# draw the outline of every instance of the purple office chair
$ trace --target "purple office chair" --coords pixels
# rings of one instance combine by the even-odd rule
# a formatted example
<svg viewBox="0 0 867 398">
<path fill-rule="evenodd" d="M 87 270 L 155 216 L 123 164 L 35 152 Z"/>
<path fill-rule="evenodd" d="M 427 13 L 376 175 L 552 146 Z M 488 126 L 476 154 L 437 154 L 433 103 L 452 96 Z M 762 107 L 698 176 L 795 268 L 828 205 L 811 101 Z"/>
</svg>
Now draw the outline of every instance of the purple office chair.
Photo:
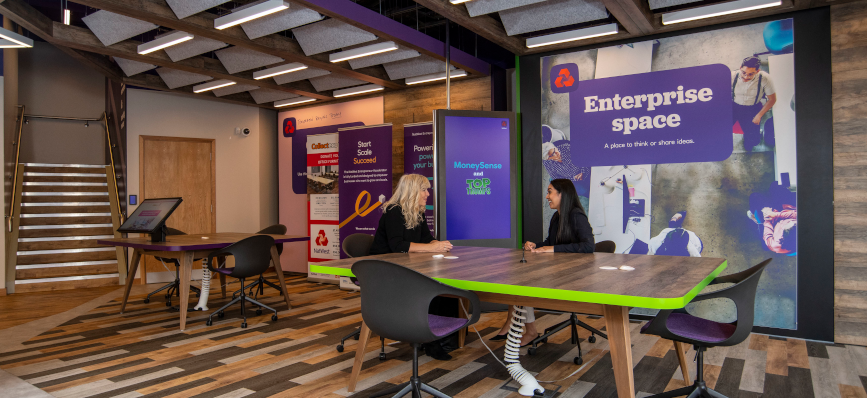
<svg viewBox="0 0 867 398">
<path fill-rule="evenodd" d="M 361 294 L 361 312 L 365 323 L 372 332 L 389 339 L 410 343 L 413 349 L 413 371 L 409 382 L 375 393 L 371 397 L 395 394 L 395 398 L 403 396 L 411 392 L 413 397 L 421 397 L 421 390 L 437 397 L 447 397 L 447 395 L 420 381 L 418 374 L 418 351 L 421 344 L 435 341 L 456 331 L 477 322 L 480 315 L 480 301 L 474 293 L 443 284 L 415 271 L 393 263 L 377 260 L 361 260 L 352 265 L 352 272 L 359 280 L 364 288 Z M 431 301 L 439 295 L 449 295 L 464 298 L 470 301 L 472 314 L 469 319 L 446 317 L 429 314 L 428 309 Z"/>
<path fill-rule="evenodd" d="M 271 265 L 271 249 L 275 242 L 272 237 L 265 235 L 255 235 L 208 254 L 208 267 L 211 271 L 239 279 L 241 285 L 244 286 L 246 278 L 255 277 L 263 273 Z M 209 316 L 206 325 L 211 327 L 214 314 L 223 319 L 225 309 L 237 302 L 241 302 L 241 312 L 243 319 L 241 327 L 247 328 L 245 304 L 249 302 L 274 313 L 271 318 L 274 322 L 278 319 L 276 310 L 246 296 L 244 288 L 238 296 Z M 234 256 L 236 266 L 232 268 L 214 268 L 215 258 Z"/>
<path fill-rule="evenodd" d="M 763 271 L 772 259 L 768 259 L 753 267 L 738 273 L 715 278 L 710 284 L 734 283 L 734 285 L 714 292 L 697 295 L 692 303 L 717 298 L 726 298 L 732 300 L 736 306 L 738 320 L 732 323 L 720 323 L 691 315 L 684 310 L 663 310 L 652 320 L 642 327 L 641 333 L 656 335 L 675 342 L 683 342 L 693 345 L 697 354 L 696 361 L 696 379 L 693 385 L 652 396 L 648 398 L 672 398 L 686 395 L 690 398 L 726 398 L 724 395 L 707 387 L 703 378 L 703 353 L 710 347 L 735 345 L 741 343 L 750 335 L 754 319 L 754 309 L 757 286 Z"/>
</svg>

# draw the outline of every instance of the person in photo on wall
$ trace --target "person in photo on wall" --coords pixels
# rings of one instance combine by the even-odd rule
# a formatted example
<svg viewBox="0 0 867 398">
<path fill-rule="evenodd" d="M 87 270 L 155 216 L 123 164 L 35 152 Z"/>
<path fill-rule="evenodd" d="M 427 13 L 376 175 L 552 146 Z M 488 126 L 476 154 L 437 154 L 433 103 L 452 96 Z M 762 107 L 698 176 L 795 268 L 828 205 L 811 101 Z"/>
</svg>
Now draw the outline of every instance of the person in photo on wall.
<svg viewBox="0 0 867 398">
<path fill-rule="evenodd" d="M 552 216 L 549 227 L 548 236 L 544 241 L 536 243 L 527 241 L 523 246 L 524 250 L 534 253 L 548 253 L 552 252 L 565 253 L 593 253 L 595 249 L 595 239 L 586 212 L 580 202 L 572 181 L 568 179 L 555 179 L 548 185 L 546 198 L 551 209 L 557 210 Z M 525 321 L 525 332 L 522 338 L 521 345 L 527 345 L 539 335 L 535 325 L 534 308 L 525 306 L 527 317 Z M 511 324 L 511 318 L 514 314 L 510 313 L 498 334 L 489 340 L 494 341 L 505 340 Z"/>
<path fill-rule="evenodd" d="M 543 164 L 552 179 L 565 179 L 572 180 L 575 186 L 576 191 L 580 196 L 589 197 L 590 185 L 590 175 L 591 169 L 588 167 L 579 167 L 574 165 L 571 160 L 571 143 L 560 130 L 554 129 L 543 125 L 543 139 L 542 154 Z"/>
<path fill-rule="evenodd" d="M 776 101 L 776 93 L 773 82 L 769 74 L 760 70 L 761 62 L 757 56 L 750 56 L 743 60 L 740 69 L 732 72 L 733 124 L 738 123 L 743 133 L 743 144 L 746 152 L 752 152 L 754 147 L 762 142 L 762 119 L 772 108 Z M 764 141 L 766 146 L 775 147 L 775 140 L 772 122 L 768 122 L 770 117 L 764 123 Z"/>
<path fill-rule="evenodd" d="M 700 238 L 693 232 L 683 228 L 683 223 L 687 213 L 685 210 L 674 214 L 669 221 L 668 228 L 662 230 L 660 234 L 650 240 L 649 249 L 648 254 L 656 255 L 700 257 L 703 250 L 703 244 Z"/>
<path fill-rule="evenodd" d="M 383 212 L 378 225 L 370 251 L 370 255 L 393 253 L 428 252 L 440 253 L 450 251 L 453 246 L 449 241 L 438 241 L 432 236 L 425 219 L 425 207 L 431 185 L 427 178 L 419 174 L 404 174 L 400 179 L 393 195 L 381 208 Z M 457 334 L 454 333 L 439 340 L 422 345 L 426 354 L 437 360 L 447 360 L 451 358 L 444 346 L 457 348 Z M 457 298 L 436 297 L 430 304 L 429 314 L 452 317 L 459 317 L 458 310 L 459 303 Z"/>
<path fill-rule="evenodd" d="M 757 218 L 758 214 L 748 213 L 748 217 L 762 228 L 762 238 L 765 244 L 770 251 L 780 254 L 791 254 L 797 252 L 797 210 L 795 206 L 784 204 L 782 210 L 778 210 L 768 207 L 761 208 L 761 224 Z"/>
</svg>

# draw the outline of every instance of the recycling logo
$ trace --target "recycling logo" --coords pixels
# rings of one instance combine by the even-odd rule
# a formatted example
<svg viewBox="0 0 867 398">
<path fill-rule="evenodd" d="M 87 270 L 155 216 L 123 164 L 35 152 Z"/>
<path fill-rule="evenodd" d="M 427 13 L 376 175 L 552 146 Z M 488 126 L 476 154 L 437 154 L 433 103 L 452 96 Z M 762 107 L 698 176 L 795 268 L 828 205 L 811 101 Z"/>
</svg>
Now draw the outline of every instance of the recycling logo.
<svg viewBox="0 0 867 398">
<path fill-rule="evenodd" d="M 316 245 L 321 246 L 325 246 L 328 244 L 328 240 L 325 234 L 324 230 L 320 230 L 315 240 Z"/>
<path fill-rule="evenodd" d="M 552 93 L 565 93 L 575 91 L 578 87 L 578 80 L 579 74 L 577 64 L 571 63 L 566 64 L 562 64 L 552 67 L 550 71 L 550 85 Z"/>
</svg>

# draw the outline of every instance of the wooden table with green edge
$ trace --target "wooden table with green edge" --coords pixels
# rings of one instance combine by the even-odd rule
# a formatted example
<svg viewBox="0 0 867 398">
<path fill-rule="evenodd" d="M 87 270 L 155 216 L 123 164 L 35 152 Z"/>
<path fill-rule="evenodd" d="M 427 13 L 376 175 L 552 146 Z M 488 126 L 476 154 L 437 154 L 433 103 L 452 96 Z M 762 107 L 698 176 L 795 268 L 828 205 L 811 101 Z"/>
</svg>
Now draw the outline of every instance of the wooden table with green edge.
<svg viewBox="0 0 867 398">
<path fill-rule="evenodd" d="M 619 398 L 635 398 L 628 312 L 631 307 L 658 309 L 681 309 L 728 266 L 725 259 L 600 253 L 586 254 L 556 253 L 526 253 L 526 263 L 521 263 L 522 251 L 517 249 L 466 247 L 455 247 L 447 256 L 457 256 L 457 259 L 435 258 L 432 253 L 399 253 L 344 259 L 311 265 L 310 272 L 352 277 L 351 266 L 357 261 L 371 259 L 387 261 L 407 267 L 448 285 L 475 292 L 482 301 L 605 316 L 607 330 L 617 389 Z M 348 388 L 349 393 L 354 391 L 371 331 L 363 324 Z M 631 267 L 635 270 L 622 270 L 622 266 Z"/>
</svg>

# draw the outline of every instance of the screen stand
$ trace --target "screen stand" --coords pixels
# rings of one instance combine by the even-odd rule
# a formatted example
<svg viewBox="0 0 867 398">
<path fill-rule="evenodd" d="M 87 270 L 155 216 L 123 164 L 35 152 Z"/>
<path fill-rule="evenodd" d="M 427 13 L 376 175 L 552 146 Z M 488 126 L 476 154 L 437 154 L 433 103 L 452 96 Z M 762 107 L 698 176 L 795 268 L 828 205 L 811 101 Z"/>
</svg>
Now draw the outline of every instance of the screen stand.
<svg viewBox="0 0 867 398">
<path fill-rule="evenodd" d="M 153 232 L 150 233 L 151 237 L 151 242 L 165 242 L 166 240 L 167 232 L 167 228 L 165 224 L 163 223 Z"/>
</svg>

